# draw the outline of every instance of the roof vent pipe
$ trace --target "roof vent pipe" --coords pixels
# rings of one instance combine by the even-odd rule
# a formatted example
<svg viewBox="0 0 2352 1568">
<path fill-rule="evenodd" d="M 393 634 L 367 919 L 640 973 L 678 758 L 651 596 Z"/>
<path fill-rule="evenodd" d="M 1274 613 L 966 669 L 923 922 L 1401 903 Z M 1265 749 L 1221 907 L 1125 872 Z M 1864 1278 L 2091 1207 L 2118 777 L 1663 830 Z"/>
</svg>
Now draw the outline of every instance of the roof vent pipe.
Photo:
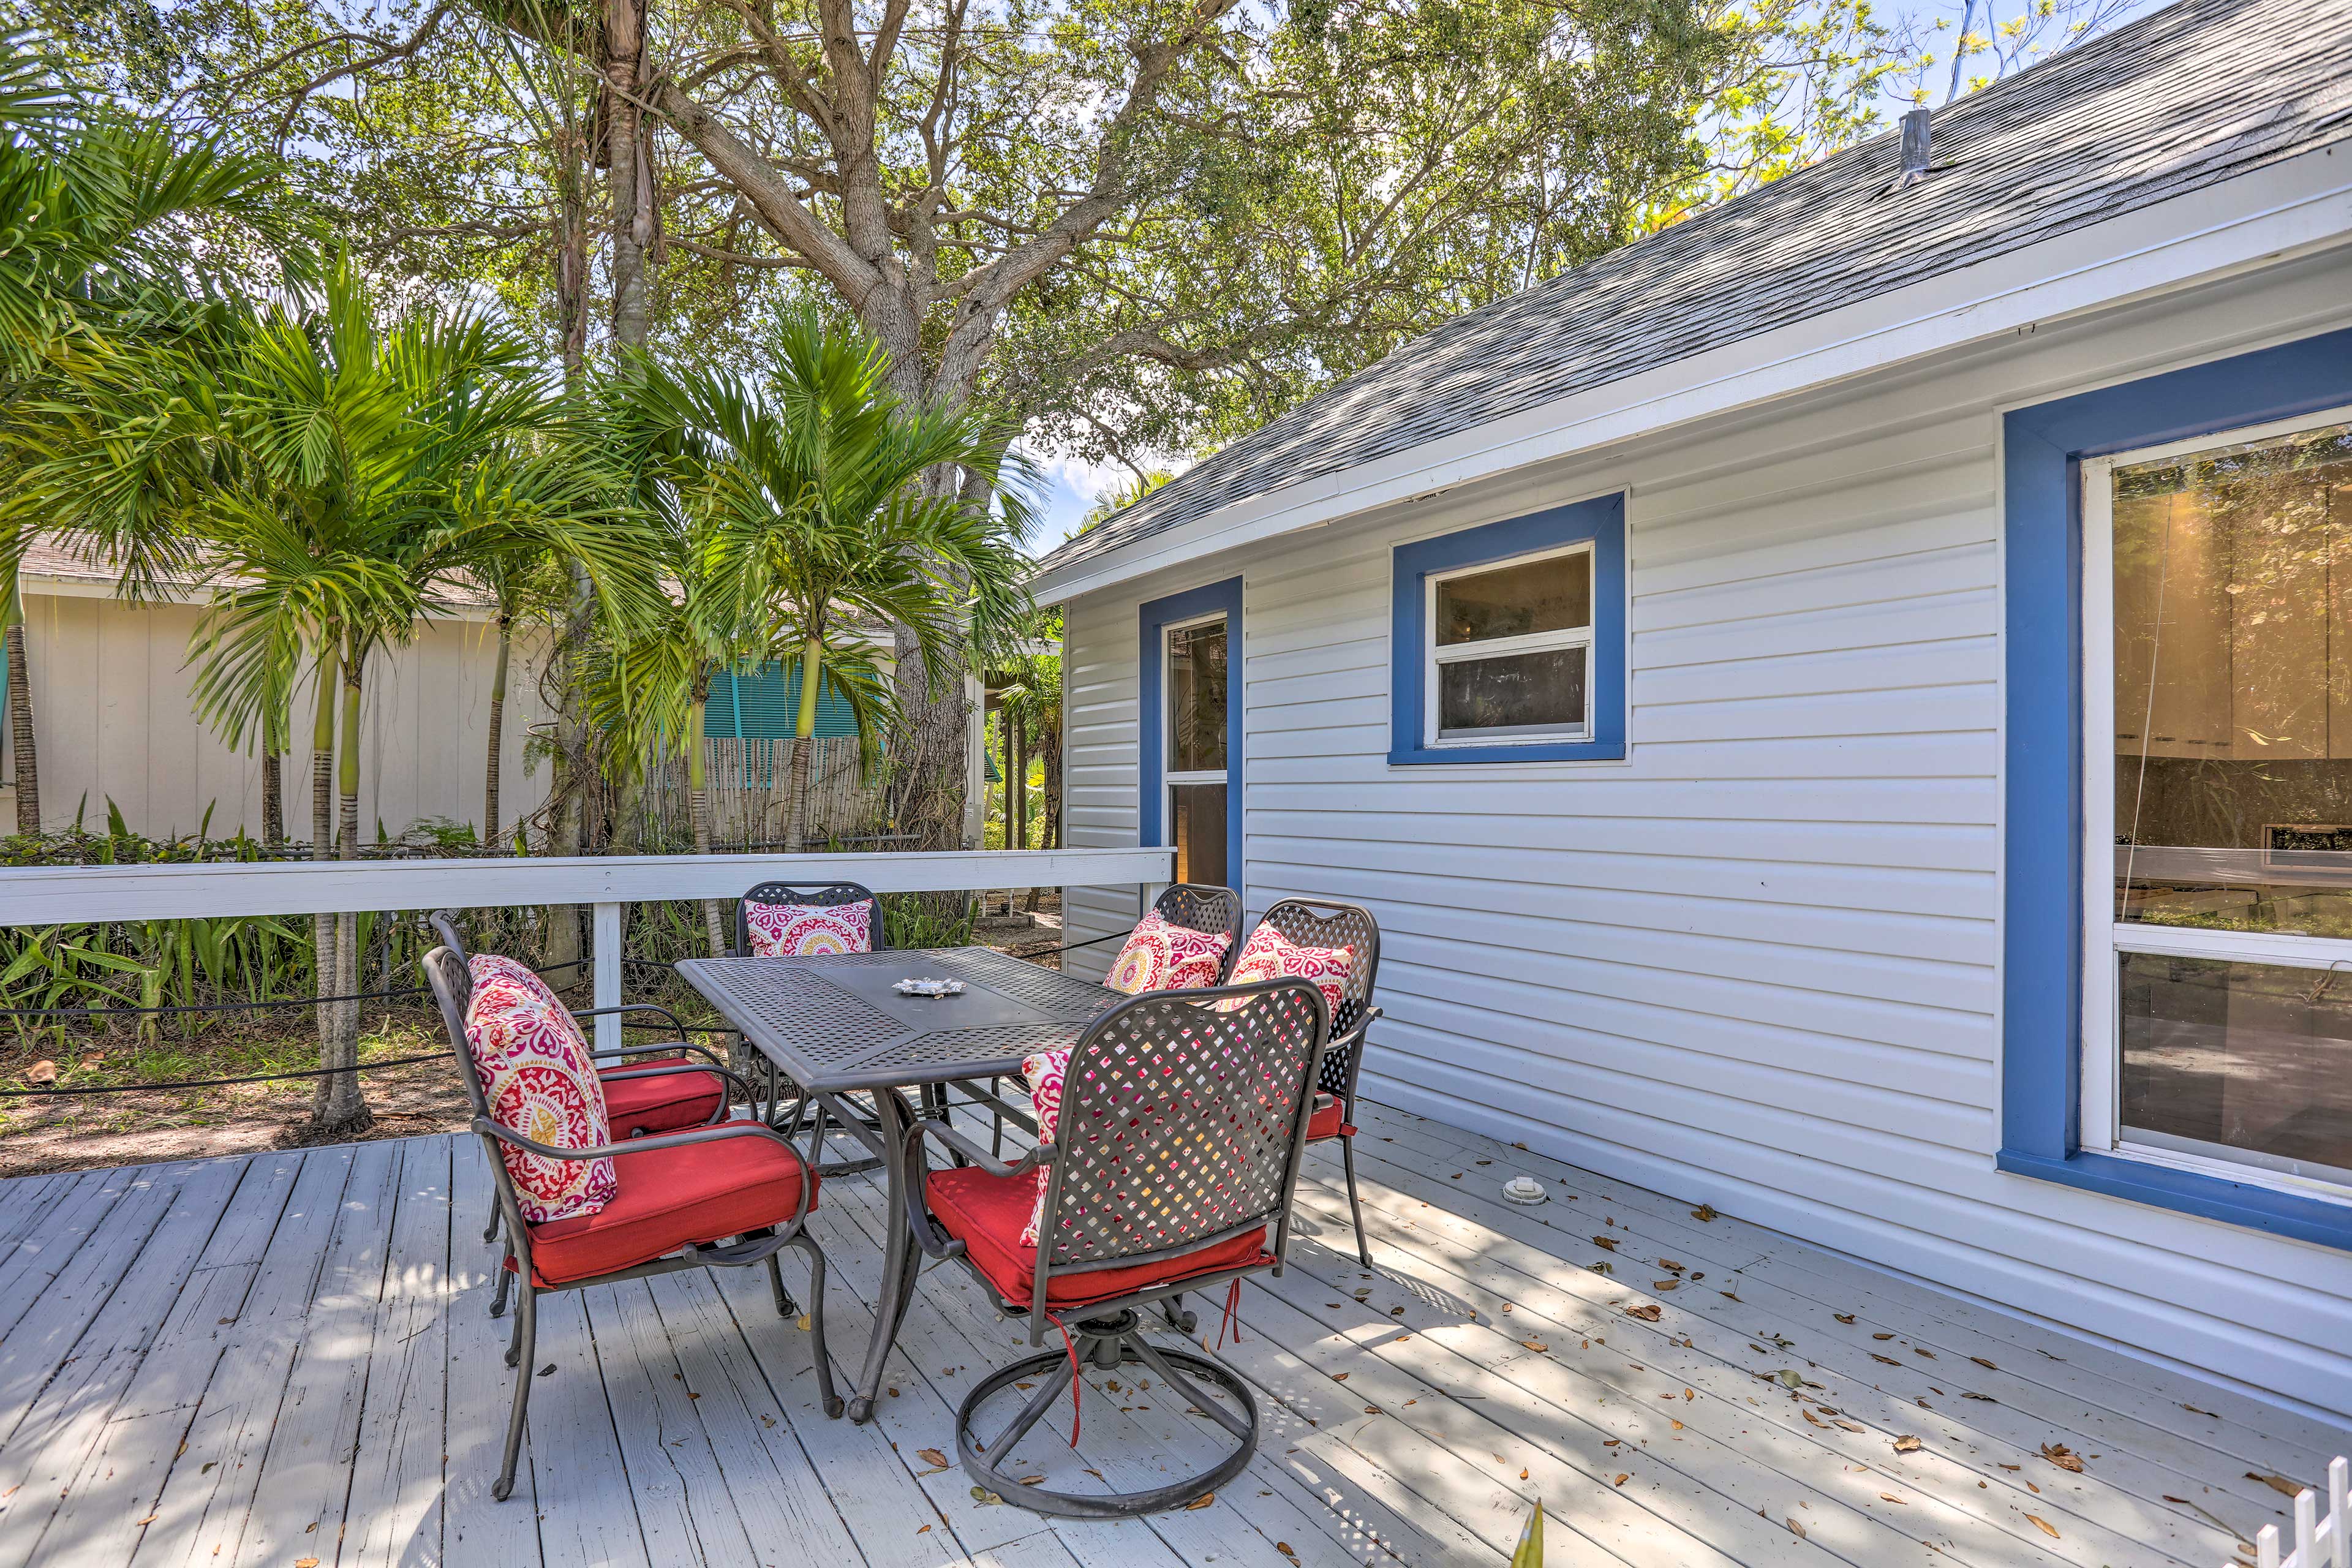
<svg viewBox="0 0 2352 1568">
<path fill-rule="evenodd" d="M 1923 106 L 1909 110 L 1904 116 L 1901 126 L 1901 153 L 1902 184 L 1916 184 L 1926 176 L 1930 169 L 1932 129 L 1932 109 Z"/>
</svg>

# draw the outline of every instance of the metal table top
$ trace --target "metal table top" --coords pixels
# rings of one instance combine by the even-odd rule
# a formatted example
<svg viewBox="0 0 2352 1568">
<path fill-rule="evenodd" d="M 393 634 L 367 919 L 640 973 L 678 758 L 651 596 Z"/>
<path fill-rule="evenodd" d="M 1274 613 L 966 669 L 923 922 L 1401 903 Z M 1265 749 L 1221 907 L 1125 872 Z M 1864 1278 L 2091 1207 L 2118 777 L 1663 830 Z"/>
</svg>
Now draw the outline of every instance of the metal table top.
<svg viewBox="0 0 2352 1568">
<path fill-rule="evenodd" d="M 1090 1020 L 1126 998 L 1122 994 L 986 948 L 976 946 L 789 958 L 720 958 L 681 961 L 676 970 L 796 1083 L 812 1093 L 830 1093 L 918 1085 L 1016 1074 L 1024 1057 L 1038 1050 L 1069 1047 Z M 934 999 L 899 995 L 889 988 L 902 977 L 961 979 L 968 989 L 961 995 Z"/>
</svg>

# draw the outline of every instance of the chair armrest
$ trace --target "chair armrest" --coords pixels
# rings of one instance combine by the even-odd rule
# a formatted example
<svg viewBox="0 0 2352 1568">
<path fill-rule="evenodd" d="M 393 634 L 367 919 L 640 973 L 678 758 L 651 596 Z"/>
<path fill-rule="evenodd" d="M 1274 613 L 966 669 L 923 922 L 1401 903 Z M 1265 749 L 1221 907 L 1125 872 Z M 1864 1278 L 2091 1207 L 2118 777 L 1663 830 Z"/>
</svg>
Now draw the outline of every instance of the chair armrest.
<svg viewBox="0 0 2352 1568">
<path fill-rule="evenodd" d="M 918 1120 L 907 1134 L 910 1160 L 919 1153 L 916 1146 L 923 1137 L 935 1138 L 974 1165 L 1003 1178 L 1023 1174 L 1052 1163 L 1057 1153 L 1055 1145 L 1048 1143 L 1035 1145 L 1018 1161 L 1007 1163 L 940 1122 L 929 1120 Z"/>
<path fill-rule="evenodd" d="M 658 1014 L 676 1033 L 684 1034 L 687 1028 L 671 1010 L 658 1004 L 640 1003 L 617 1005 L 613 1006 L 569 1009 L 572 1017 L 580 1019 L 641 1012 Z"/>
<path fill-rule="evenodd" d="M 709 1048 L 681 1039 L 590 1050 L 590 1058 L 597 1059 L 643 1054 L 657 1050 L 673 1050 L 693 1054 L 710 1063 L 712 1068 L 725 1071 L 726 1063 Z"/>
<path fill-rule="evenodd" d="M 562 1149 L 531 1141 L 488 1117 L 474 1117 L 471 1130 L 543 1158 L 565 1161 L 581 1161 L 612 1157 L 741 1136 L 763 1137 L 785 1146 L 798 1157 L 800 1152 L 788 1138 L 758 1121 L 731 1121 L 674 1132 L 649 1135 L 623 1142 L 580 1149 Z"/>
<path fill-rule="evenodd" d="M 677 1063 L 621 1069 L 598 1075 L 604 1082 L 623 1081 L 650 1077 L 692 1074 L 722 1077 L 740 1090 L 746 1100 L 757 1100 L 757 1093 L 745 1079 L 726 1068 L 686 1063 Z"/>
</svg>

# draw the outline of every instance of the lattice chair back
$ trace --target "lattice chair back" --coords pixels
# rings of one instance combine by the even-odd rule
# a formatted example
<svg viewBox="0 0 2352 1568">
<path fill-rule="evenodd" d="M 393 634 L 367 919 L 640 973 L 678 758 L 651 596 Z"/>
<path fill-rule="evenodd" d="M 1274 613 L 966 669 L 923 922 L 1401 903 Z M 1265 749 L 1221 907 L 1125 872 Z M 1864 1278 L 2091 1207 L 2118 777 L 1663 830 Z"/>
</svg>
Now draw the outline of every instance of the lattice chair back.
<svg viewBox="0 0 2352 1568">
<path fill-rule="evenodd" d="M 1328 1027 L 1328 1007 L 1316 986 L 1295 979 L 1211 990 L 1147 993 L 1111 1009 L 1088 1026 L 1074 1048 L 1066 1078 L 1041 1228 L 1033 1300 L 1042 1312 L 1051 1276 L 1156 1261 L 1268 1226 L 1272 1255 L 1282 1258 L 1317 1071 Z"/>
<path fill-rule="evenodd" d="M 1170 923 L 1194 931 L 1226 934 L 1228 942 L 1219 975 L 1220 984 L 1230 973 L 1240 945 L 1244 915 L 1243 900 L 1236 890 L 1223 886 L 1181 883 L 1169 886 L 1157 899 L 1152 909 Z"/>
<path fill-rule="evenodd" d="M 737 957 L 751 954 L 749 914 L 753 904 L 791 905 L 816 908 L 834 908 L 862 903 L 867 905 L 870 950 L 882 951 L 887 948 L 883 914 L 877 895 L 862 885 L 851 882 L 819 884 L 796 884 L 768 880 L 748 889 L 736 902 L 732 950 Z"/>
<path fill-rule="evenodd" d="M 1361 1041 L 1353 1038 L 1372 1004 L 1379 959 L 1380 935 L 1376 920 L 1367 909 L 1352 903 L 1293 898 L 1280 900 L 1268 909 L 1259 923 L 1271 926 L 1294 945 L 1347 949 L 1352 955 L 1348 981 L 1330 1024 L 1331 1049 L 1326 1054 L 1318 1088 L 1353 1100 Z"/>
<path fill-rule="evenodd" d="M 467 967 L 471 954 L 457 925 L 456 910 L 441 910 L 434 912 L 428 919 L 428 924 L 440 939 L 442 944 L 454 954 L 462 972 Z M 464 1001 L 461 995 L 461 1013 Z"/>
</svg>

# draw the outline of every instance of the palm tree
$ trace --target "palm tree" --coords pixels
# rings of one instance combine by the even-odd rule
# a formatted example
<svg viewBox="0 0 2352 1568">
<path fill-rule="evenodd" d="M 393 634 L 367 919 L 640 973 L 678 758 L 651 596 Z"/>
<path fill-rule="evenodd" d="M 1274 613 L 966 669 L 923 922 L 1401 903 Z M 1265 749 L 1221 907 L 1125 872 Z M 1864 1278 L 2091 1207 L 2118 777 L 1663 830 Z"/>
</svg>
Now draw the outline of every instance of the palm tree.
<svg viewBox="0 0 2352 1568">
<path fill-rule="evenodd" d="M 0 35 L 0 405 L 5 411 L 9 452 L 0 469 L 20 465 L 26 453 L 45 450 L 47 435 L 29 407 L 57 353 L 90 329 L 175 319 L 192 299 L 212 293 L 215 280 L 202 270 L 207 248 L 189 244 L 190 235 L 207 224 L 240 224 L 300 267 L 297 219 L 283 198 L 278 165 L 207 141 L 183 148 L 162 123 L 142 121 L 57 85 L 55 66 L 24 33 Z M 6 679 L 18 832 L 37 833 L 40 824 L 37 752 L 19 579 L 25 548 L 42 518 L 11 508 L 0 530 L 0 574 L 5 574 Z"/>
<path fill-rule="evenodd" d="M 73 435 L 29 475 L 32 492 L 121 566 L 125 596 L 139 598 L 170 577 L 217 584 L 190 646 L 199 712 L 234 743 L 269 731 L 306 672 L 313 682 L 313 858 L 328 858 L 331 798 L 338 856 L 356 859 L 365 672 L 373 655 L 408 640 L 421 619 L 453 609 L 456 591 L 526 550 L 575 562 L 619 619 L 651 595 L 636 567 L 643 531 L 593 449 L 572 442 L 571 406 L 540 378 L 530 345 L 477 314 L 418 310 L 387 321 L 346 258 L 332 268 L 318 304 L 232 309 L 203 341 L 121 346 L 89 355 L 54 415 Z M 315 925 L 320 995 L 359 989 L 356 916 L 346 912 Z M 322 1132 L 347 1133 L 368 1120 L 354 1075 L 340 1070 L 321 1078 L 313 1117 Z M 357 1005 L 321 1009 L 322 1067 L 346 1069 L 357 1061 Z"/>
<path fill-rule="evenodd" d="M 797 663 L 800 679 L 791 767 L 787 852 L 800 852 L 808 831 L 809 752 L 821 691 L 829 686 L 847 700 L 869 765 L 890 697 L 867 626 L 896 625 L 910 629 L 929 679 L 963 671 L 975 637 L 996 635 L 1025 611 L 1019 542 L 1032 516 L 1030 466 L 1007 451 L 1010 432 L 1000 421 L 969 409 L 940 413 L 903 404 L 889 389 L 889 356 L 875 340 L 803 310 L 780 312 L 770 335 L 777 367 L 764 389 L 726 374 L 646 368 L 625 384 L 631 420 L 675 455 L 667 476 L 689 533 L 709 555 L 704 567 L 748 647 L 782 647 Z M 926 495 L 921 477 L 944 464 L 961 468 L 967 479 L 955 495 Z"/>
</svg>

